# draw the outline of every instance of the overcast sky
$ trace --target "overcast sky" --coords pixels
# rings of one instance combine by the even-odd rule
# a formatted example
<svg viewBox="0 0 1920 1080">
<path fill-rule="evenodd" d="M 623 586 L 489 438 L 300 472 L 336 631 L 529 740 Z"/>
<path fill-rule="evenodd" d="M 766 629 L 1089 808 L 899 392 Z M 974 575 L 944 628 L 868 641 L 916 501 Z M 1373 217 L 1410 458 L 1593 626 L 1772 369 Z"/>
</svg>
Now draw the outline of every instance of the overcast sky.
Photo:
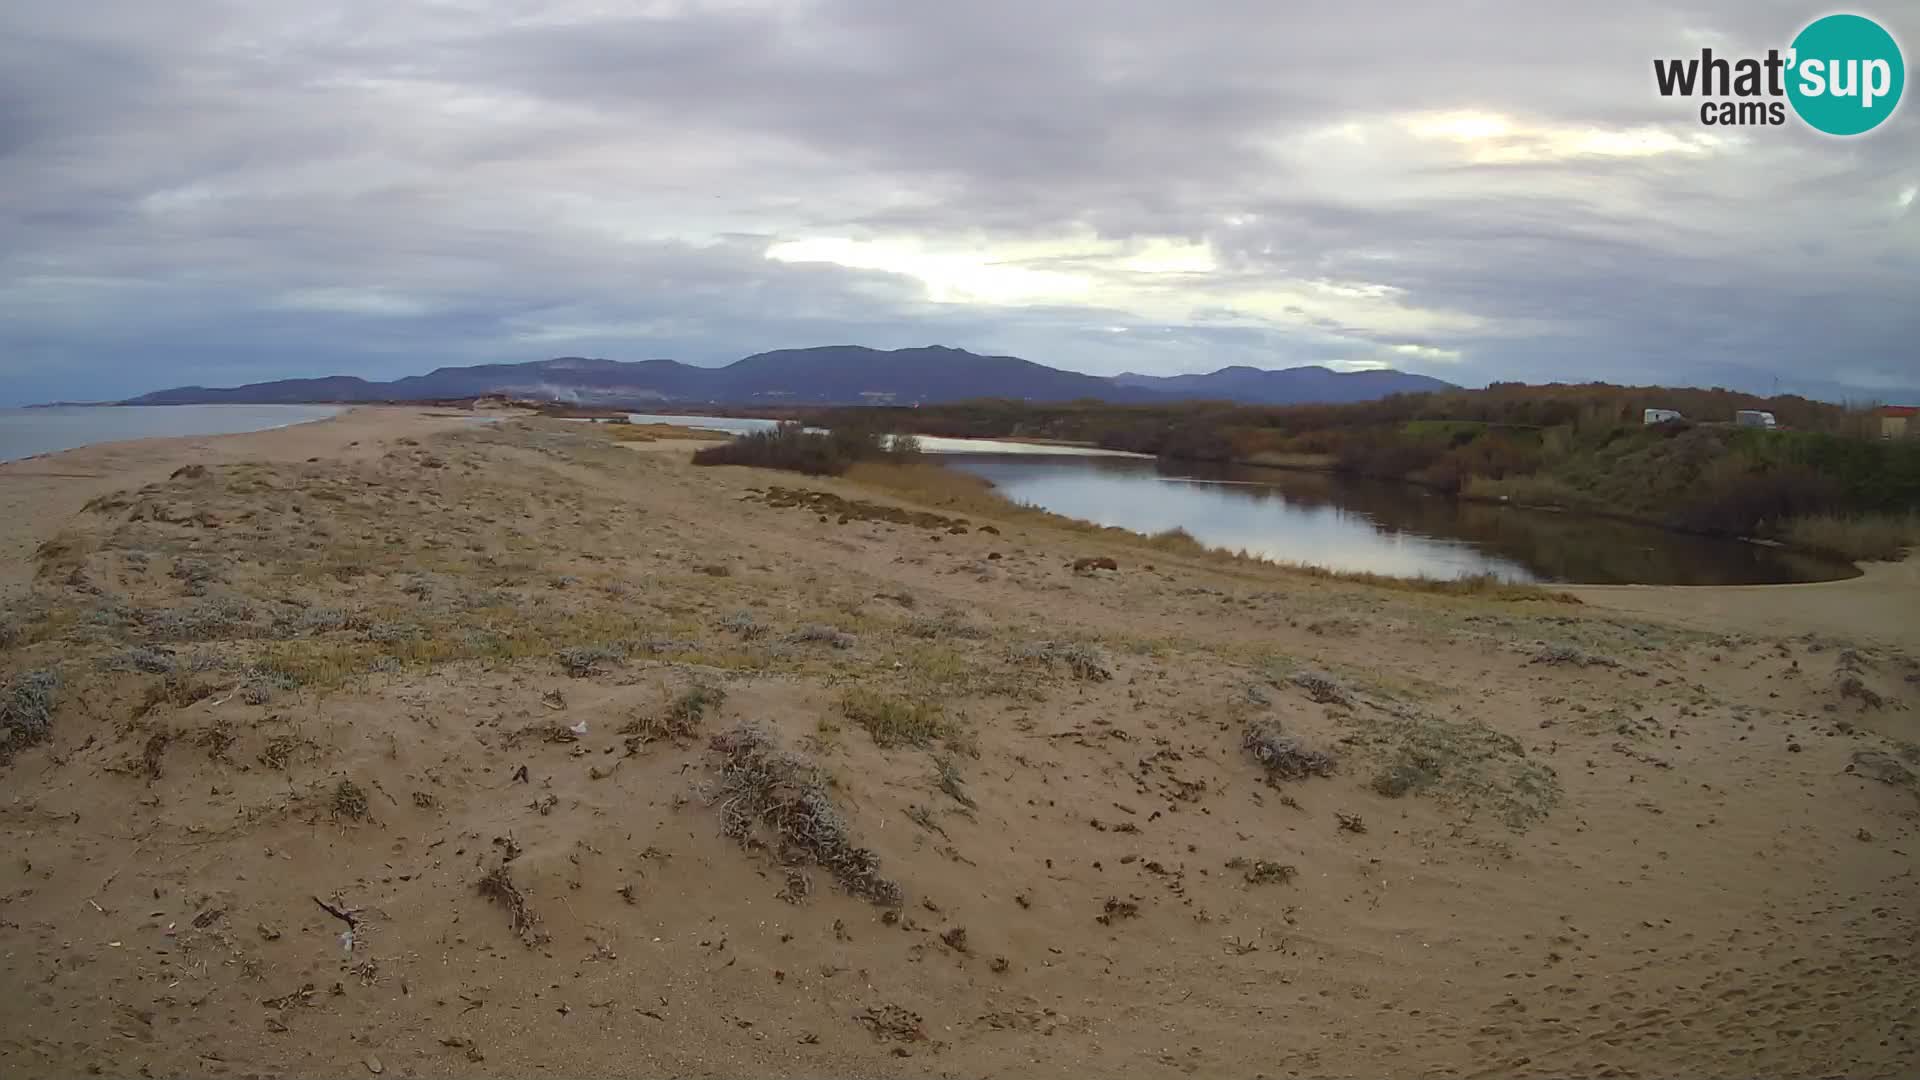
<svg viewBox="0 0 1920 1080">
<path fill-rule="evenodd" d="M 5 0 L 0 5 L 0 405 L 332 373 L 387 378 L 440 366 L 578 355 L 720 364 L 771 347 L 950 344 L 1094 373 L 1207 371 L 1226 364 L 1392 366 L 1474 385 L 1497 379 L 1690 383 L 1888 400 L 1920 395 L 1920 105 L 1911 100 L 1873 134 L 1837 140 L 1802 127 L 1703 128 L 1695 104 L 1656 95 L 1653 58 L 1780 48 L 1825 7 L 1778 3 L 1172 0 L 748 0 L 722 3 L 628 0 Z M 1920 64 L 1920 13 L 1884 0 L 1873 14 Z"/>
</svg>

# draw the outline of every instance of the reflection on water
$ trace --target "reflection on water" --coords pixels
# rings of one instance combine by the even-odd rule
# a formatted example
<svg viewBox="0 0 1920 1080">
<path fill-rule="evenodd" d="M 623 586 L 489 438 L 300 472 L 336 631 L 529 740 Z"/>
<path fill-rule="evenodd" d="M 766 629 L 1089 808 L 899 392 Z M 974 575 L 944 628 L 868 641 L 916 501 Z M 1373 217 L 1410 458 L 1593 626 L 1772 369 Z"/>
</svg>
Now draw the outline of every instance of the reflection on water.
<svg viewBox="0 0 1920 1080">
<path fill-rule="evenodd" d="M 1833 579 L 1854 574 L 1850 566 L 1757 545 L 1674 533 L 1660 529 L 1587 517 L 1457 501 L 1413 486 L 1357 480 L 1329 474 L 1226 466 L 1172 465 L 1151 460 L 1023 455 L 950 457 L 948 464 L 988 478 L 1009 498 L 1057 513 L 1146 533 L 1182 527 L 1202 543 L 1279 560 L 1349 571 L 1446 578 L 1487 573 L 1518 582 L 1690 584 L 1754 584 Z"/>
<path fill-rule="evenodd" d="M 1406 577 L 1492 574 L 1506 581 L 1607 584 L 1766 584 L 1844 578 L 1858 573 L 1851 566 L 1753 544 L 1679 534 L 1644 525 L 1455 500 L 1414 486 L 1353 479 L 1325 473 L 1159 462 L 1151 458 L 1075 447 L 921 436 L 922 449 L 941 456 L 947 464 L 989 478 L 1008 498 L 1072 517 L 1148 534 L 1181 527 L 1203 543 L 1286 562 Z M 773 428 L 776 420 L 630 413 L 633 423 L 671 423 L 741 434 Z"/>
</svg>

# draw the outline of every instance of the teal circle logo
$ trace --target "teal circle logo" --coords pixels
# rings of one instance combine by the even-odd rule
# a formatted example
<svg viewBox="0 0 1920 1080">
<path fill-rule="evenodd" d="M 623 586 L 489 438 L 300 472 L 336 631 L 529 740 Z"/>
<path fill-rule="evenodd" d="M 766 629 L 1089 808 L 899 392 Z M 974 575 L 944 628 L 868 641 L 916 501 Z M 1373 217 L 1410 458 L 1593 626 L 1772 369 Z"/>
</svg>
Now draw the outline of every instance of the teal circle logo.
<svg viewBox="0 0 1920 1080">
<path fill-rule="evenodd" d="M 1896 109 L 1904 87 L 1904 60 L 1893 36 L 1873 20 L 1849 13 L 1822 17 L 1802 29 L 1792 42 L 1787 94 L 1796 113 L 1810 126 L 1829 135 L 1847 136 L 1865 133 L 1885 121 Z"/>
</svg>

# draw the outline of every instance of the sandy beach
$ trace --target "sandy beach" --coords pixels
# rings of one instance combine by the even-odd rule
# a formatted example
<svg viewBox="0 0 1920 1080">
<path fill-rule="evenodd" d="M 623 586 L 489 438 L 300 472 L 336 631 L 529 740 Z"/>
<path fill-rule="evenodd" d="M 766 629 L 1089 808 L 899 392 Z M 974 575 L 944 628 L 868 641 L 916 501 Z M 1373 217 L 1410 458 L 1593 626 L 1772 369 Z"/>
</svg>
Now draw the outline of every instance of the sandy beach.
<svg viewBox="0 0 1920 1080">
<path fill-rule="evenodd" d="M 593 425 L 360 408 L 321 422 L 253 434 L 115 444 L 0 465 L 0 674 L 15 741 L 0 768 L 9 861 L 0 877 L 0 1072 L 9 1075 L 770 1075 L 1433 1077 L 1911 1077 L 1920 1059 L 1920 785 L 1920 574 L 1910 561 L 1823 585 L 1720 589 L 1576 588 L 1582 603 L 1455 597 L 1359 585 L 1154 547 L 1021 514 L 958 513 L 837 480 L 687 462 L 696 440 L 620 445 Z"/>
<path fill-rule="evenodd" d="M 1920 561 L 1910 558 L 1899 563 L 1866 563 L 1860 577 L 1828 582 L 1794 585 L 1677 588 L 1641 586 L 1583 586 L 1571 590 L 1588 604 L 1704 630 L 1728 633 L 1763 633 L 1776 636 L 1823 635 L 1879 644 L 1908 653 L 1920 652 Z"/>
</svg>

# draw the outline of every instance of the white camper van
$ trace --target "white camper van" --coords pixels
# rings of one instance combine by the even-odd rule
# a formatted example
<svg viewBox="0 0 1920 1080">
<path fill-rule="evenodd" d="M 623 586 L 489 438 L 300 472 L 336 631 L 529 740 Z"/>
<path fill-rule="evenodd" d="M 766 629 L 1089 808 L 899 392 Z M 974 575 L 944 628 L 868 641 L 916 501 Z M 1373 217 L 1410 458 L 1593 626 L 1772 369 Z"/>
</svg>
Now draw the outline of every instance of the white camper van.
<svg viewBox="0 0 1920 1080">
<path fill-rule="evenodd" d="M 1740 427 L 1762 428 L 1771 430 L 1777 427 L 1776 419 L 1771 412 L 1754 410 L 1742 410 L 1735 413 L 1735 424 Z"/>
<path fill-rule="evenodd" d="M 1682 414 L 1676 410 L 1656 408 L 1646 408 L 1643 415 L 1643 424 L 1649 426 L 1683 419 Z"/>
</svg>

